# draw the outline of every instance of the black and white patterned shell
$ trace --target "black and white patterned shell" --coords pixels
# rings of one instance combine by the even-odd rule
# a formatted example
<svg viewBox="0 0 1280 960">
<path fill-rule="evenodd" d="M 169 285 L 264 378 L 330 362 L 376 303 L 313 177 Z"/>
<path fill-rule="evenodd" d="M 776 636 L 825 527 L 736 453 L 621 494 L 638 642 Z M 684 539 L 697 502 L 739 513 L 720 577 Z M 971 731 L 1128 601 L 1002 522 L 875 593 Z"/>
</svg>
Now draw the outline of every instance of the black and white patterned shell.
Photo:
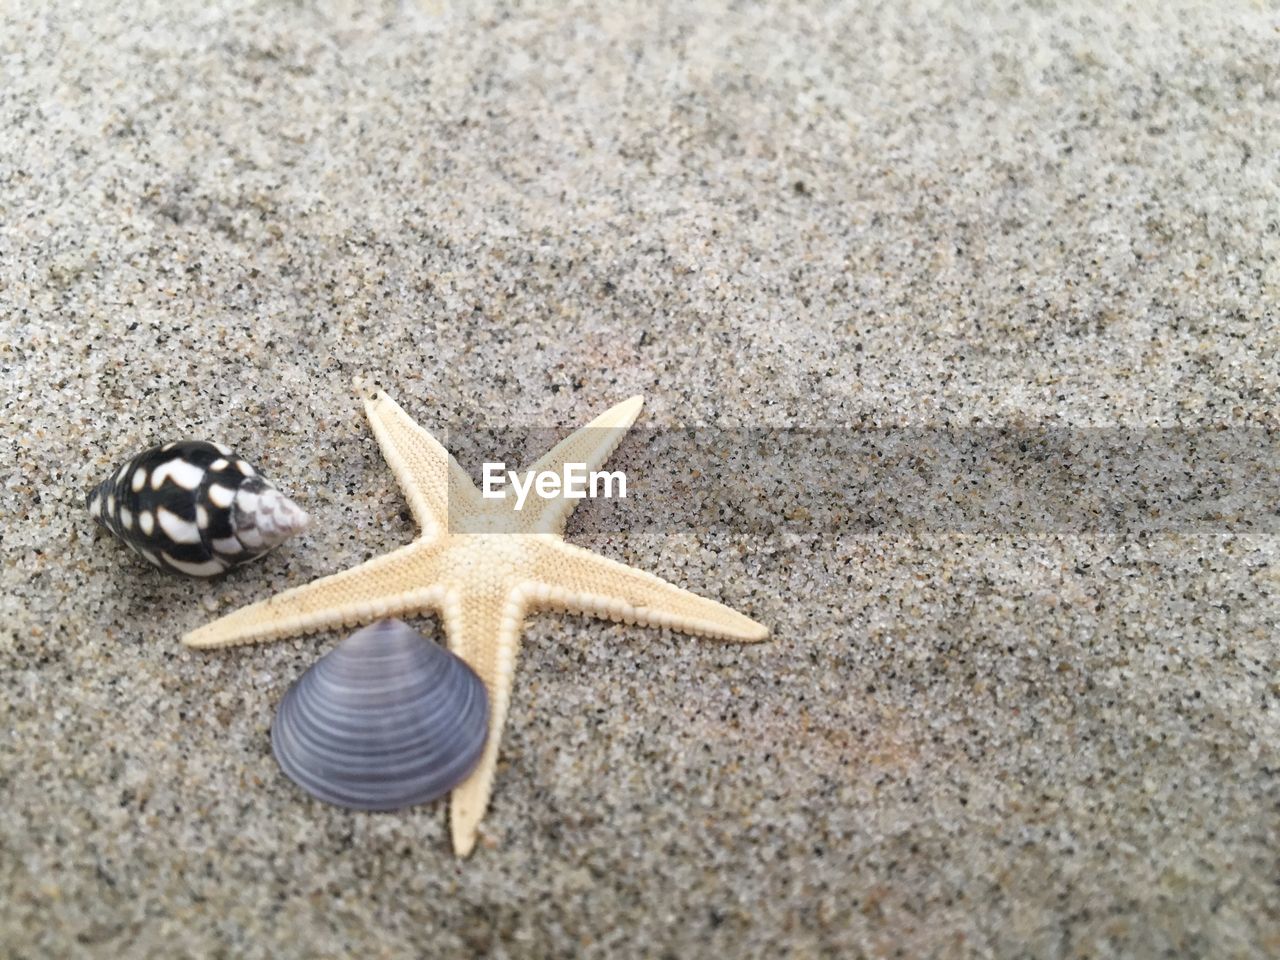
<svg viewBox="0 0 1280 960">
<path fill-rule="evenodd" d="M 87 508 L 94 519 L 153 565 L 173 572 L 202 577 L 215 576 L 235 566 L 256 559 L 305 527 L 308 515 L 253 468 L 222 445 L 199 441 L 176 441 L 148 449 L 125 463 L 88 495 Z"/>
</svg>

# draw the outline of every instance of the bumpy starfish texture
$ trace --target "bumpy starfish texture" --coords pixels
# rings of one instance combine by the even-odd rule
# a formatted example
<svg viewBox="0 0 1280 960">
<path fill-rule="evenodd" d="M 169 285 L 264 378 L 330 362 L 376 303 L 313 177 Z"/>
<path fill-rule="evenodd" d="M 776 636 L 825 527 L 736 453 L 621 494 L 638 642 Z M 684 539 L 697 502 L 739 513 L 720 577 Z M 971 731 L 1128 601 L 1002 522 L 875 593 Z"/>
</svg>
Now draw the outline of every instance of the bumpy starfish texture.
<svg viewBox="0 0 1280 960">
<path fill-rule="evenodd" d="M 521 629 L 526 611 L 556 609 L 740 642 L 756 642 L 767 638 L 767 628 L 723 605 L 698 596 L 654 576 L 564 542 L 563 528 L 578 498 L 530 498 L 519 513 L 511 510 L 512 497 L 486 500 L 446 449 L 382 392 L 364 405 L 374 434 L 405 495 L 421 534 L 414 542 L 360 565 L 241 609 L 188 634 L 182 641 L 191 647 L 216 647 L 265 641 L 409 614 L 434 613 L 441 616 L 450 647 L 484 680 L 490 697 L 490 729 L 481 762 L 451 796 L 451 829 L 455 853 L 464 857 L 472 851 L 491 792 L 501 735 L 508 708 Z M 638 416 L 643 400 L 635 396 L 609 410 L 555 446 L 531 469 L 561 473 L 565 464 L 585 464 L 588 472 L 600 467 Z"/>
</svg>

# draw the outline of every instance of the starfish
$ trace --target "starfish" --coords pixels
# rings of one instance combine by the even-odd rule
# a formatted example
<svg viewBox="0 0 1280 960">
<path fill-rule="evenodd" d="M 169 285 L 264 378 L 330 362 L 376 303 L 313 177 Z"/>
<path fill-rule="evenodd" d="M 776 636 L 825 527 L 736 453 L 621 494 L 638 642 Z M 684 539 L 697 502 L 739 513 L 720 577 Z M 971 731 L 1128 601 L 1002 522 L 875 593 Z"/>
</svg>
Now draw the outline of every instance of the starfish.
<svg viewBox="0 0 1280 960">
<path fill-rule="evenodd" d="M 562 497 L 530 498 L 519 511 L 512 511 L 511 498 L 484 498 L 452 455 L 381 391 L 364 406 L 375 437 L 404 494 L 421 533 L 413 542 L 354 567 L 245 607 L 186 634 L 182 641 L 191 647 L 209 648 L 272 640 L 410 614 L 440 615 L 450 648 L 474 669 L 486 686 L 490 702 L 489 732 L 480 763 L 450 795 L 451 831 L 455 853 L 463 858 L 472 851 L 492 790 L 501 735 L 510 700 L 515 664 L 525 613 L 539 609 L 551 609 L 668 628 L 685 633 L 742 642 L 759 642 L 768 636 L 767 628 L 719 603 L 698 596 L 648 573 L 565 542 L 564 525 L 579 500 Z M 602 465 L 637 418 L 644 399 L 637 396 L 618 404 L 556 445 L 531 469 L 561 473 L 565 464 L 585 464 L 588 472 Z"/>
</svg>

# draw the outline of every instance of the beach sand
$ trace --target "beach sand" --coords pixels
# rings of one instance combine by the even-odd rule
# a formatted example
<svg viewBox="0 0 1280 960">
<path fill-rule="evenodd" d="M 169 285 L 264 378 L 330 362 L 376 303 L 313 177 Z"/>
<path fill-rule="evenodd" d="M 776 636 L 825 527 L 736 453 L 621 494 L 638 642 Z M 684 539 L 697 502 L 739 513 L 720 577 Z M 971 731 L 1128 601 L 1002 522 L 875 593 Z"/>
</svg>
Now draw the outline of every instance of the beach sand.
<svg viewBox="0 0 1280 960">
<path fill-rule="evenodd" d="M 559 437 L 631 394 L 647 397 L 638 428 L 1006 427 L 1012 430 L 1276 426 L 1280 313 L 1280 67 L 1274 3 L 799 4 L 161 3 L 7 6 L 0 15 L 0 535 L 0 708 L 0 952 L 9 957 L 1258 956 L 1280 953 L 1276 530 L 895 527 L 834 533 L 780 521 L 778 530 L 614 530 L 584 503 L 568 539 L 725 602 L 771 627 L 769 644 L 730 646 L 661 631 L 541 613 L 528 620 L 492 803 L 473 857 L 452 856 L 443 804 L 376 816 L 320 805 L 278 772 L 268 734 L 280 697 L 337 633 L 227 651 L 191 652 L 177 638 L 221 613 L 392 549 L 415 535 L 405 503 L 364 419 L 360 399 L 380 387 L 442 438 L 531 426 Z M 229 443 L 311 512 L 313 528 L 256 564 L 209 583 L 163 576 L 93 529 L 83 493 L 138 449 L 185 436 Z M 798 479 L 832 467 L 817 457 L 789 465 Z M 642 457 L 643 429 L 617 455 Z"/>
</svg>

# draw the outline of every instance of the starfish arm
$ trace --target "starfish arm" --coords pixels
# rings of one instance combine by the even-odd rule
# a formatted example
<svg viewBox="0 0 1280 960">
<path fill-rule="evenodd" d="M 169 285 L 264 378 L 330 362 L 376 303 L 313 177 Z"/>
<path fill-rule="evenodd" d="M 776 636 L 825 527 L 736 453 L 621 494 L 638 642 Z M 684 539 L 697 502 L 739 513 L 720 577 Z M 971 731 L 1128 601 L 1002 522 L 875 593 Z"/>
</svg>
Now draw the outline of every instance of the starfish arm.
<svg viewBox="0 0 1280 960">
<path fill-rule="evenodd" d="M 283 592 L 271 598 L 247 606 L 186 634 L 181 640 L 185 645 L 200 648 L 221 647 L 272 640 L 357 624 L 412 612 L 439 611 L 445 594 L 442 587 L 428 585 L 434 582 L 423 563 L 423 549 L 417 542 L 356 567 Z"/>
<path fill-rule="evenodd" d="M 375 398 L 365 402 L 366 414 L 379 445 L 407 500 L 415 519 L 425 536 L 432 537 L 448 525 L 451 498 L 457 506 L 479 504 L 479 494 L 470 478 L 448 451 L 384 392 L 379 391 Z"/>
<path fill-rule="evenodd" d="M 535 463 L 531 469 L 536 474 L 548 471 L 561 474 L 566 463 L 584 464 L 587 473 L 597 470 L 611 455 L 635 421 L 643 404 L 643 397 L 635 396 L 614 406 L 563 440 Z M 582 500 L 561 496 L 547 499 L 531 498 L 522 512 L 515 515 L 522 533 L 562 533 L 569 516 Z"/>
<path fill-rule="evenodd" d="M 468 856 L 476 843 L 479 825 L 487 809 L 492 789 L 501 737 L 510 701 L 512 682 L 524 612 L 523 596 L 517 592 L 499 604 L 481 597 L 451 597 L 443 609 L 444 626 L 451 650 L 469 664 L 484 682 L 489 696 L 489 733 L 481 759 L 468 778 L 452 791 L 450 808 L 451 833 L 455 854 L 460 858 Z"/>
<path fill-rule="evenodd" d="M 558 608 L 625 622 L 668 627 L 679 632 L 742 642 L 757 642 L 768 638 L 768 628 L 722 604 L 699 596 L 648 573 L 561 541 L 543 544 L 544 558 L 539 564 L 531 599 L 536 606 Z"/>
</svg>

